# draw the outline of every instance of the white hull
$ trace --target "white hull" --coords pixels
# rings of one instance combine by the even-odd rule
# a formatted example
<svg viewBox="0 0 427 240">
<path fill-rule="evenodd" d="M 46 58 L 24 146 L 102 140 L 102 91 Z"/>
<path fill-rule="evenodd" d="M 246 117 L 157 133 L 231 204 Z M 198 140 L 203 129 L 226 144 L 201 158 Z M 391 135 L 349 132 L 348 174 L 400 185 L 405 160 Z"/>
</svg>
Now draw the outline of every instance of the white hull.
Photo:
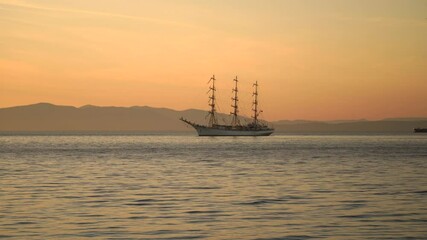
<svg viewBox="0 0 427 240">
<path fill-rule="evenodd" d="M 247 130 L 235 129 L 226 129 L 210 128 L 203 126 L 192 126 L 196 129 L 199 136 L 268 136 L 272 134 L 274 130 L 272 129 Z"/>
</svg>

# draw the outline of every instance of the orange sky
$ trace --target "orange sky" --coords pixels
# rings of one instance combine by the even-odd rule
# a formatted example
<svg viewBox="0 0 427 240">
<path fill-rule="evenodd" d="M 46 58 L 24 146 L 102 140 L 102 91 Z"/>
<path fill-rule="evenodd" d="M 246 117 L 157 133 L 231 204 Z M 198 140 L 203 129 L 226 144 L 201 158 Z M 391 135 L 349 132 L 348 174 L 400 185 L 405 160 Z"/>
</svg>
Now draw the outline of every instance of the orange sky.
<svg viewBox="0 0 427 240">
<path fill-rule="evenodd" d="M 190 108 L 207 109 L 207 82 L 213 73 L 217 77 L 219 104 L 223 112 L 230 112 L 232 79 L 238 74 L 240 81 L 242 111 L 249 116 L 252 82 L 258 80 L 260 84 L 260 102 L 266 120 L 295 119 L 320 120 L 427 116 L 427 0 L 354 0 L 305 1 L 293 0 L 214 0 L 150 1 L 128 0 L 0 0 L 0 108 L 42 102 L 79 106 L 86 104 L 124 106 L 143 105 L 172 108 L 180 110 Z"/>
</svg>

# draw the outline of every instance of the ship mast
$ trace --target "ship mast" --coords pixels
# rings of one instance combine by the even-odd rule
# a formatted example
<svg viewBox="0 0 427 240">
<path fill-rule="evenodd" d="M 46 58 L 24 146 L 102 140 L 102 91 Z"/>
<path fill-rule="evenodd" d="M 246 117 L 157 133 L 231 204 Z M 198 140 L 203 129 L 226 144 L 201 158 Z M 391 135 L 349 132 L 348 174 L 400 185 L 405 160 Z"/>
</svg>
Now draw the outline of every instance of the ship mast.
<svg viewBox="0 0 427 240">
<path fill-rule="evenodd" d="M 252 119 L 253 117 L 253 123 L 255 126 L 258 125 L 258 117 L 261 111 L 258 111 L 258 85 L 257 80 L 253 85 L 254 89 L 253 94 L 253 106 L 252 111 L 253 109 L 253 114 Z"/>
<path fill-rule="evenodd" d="M 209 105 L 211 108 L 209 112 L 208 111 L 209 121 L 208 126 L 211 127 L 214 125 L 217 125 L 217 121 L 215 113 L 216 113 L 216 109 L 215 105 L 216 101 L 215 92 L 216 91 L 215 84 L 215 75 L 213 75 L 210 79 L 208 83 L 212 82 L 211 86 L 209 87 L 209 91 L 207 92 L 211 92 L 211 95 L 209 97 Z"/>
<path fill-rule="evenodd" d="M 233 102 L 233 103 L 231 106 L 233 107 L 234 111 L 229 114 L 231 114 L 233 115 L 231 125 L 234 127 L 240 125 L 240 122 L 238 118 L 238 89 L 237 85 L 238 81 L 237 76 L 233 80 L 235 83 L 235 85 L 232 91 L 234 94 L 235 95 L 231 98 Z"/>
</svg>

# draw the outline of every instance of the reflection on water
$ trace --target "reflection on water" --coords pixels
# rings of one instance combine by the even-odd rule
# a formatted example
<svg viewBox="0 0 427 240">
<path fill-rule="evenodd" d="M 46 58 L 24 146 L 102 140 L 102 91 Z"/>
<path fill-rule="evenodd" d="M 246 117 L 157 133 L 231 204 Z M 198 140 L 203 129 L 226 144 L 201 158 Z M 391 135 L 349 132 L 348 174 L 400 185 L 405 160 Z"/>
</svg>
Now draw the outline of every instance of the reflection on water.
<svg viewBox="0 0 427 240">
<path fill-rule="evenodd" d="M 83 238 L 90 237 L 118 239 L 190 239 L 194 238 L 219 239 L 299 239 L 329 237 L 346 239 L 357 238 L 427 238 L 427 136 L 280 136 L 249 138 L 202 138 L 191 136 L 81 136 L 0 136 L 0 237 L 27 239 Z"/>
</svg>

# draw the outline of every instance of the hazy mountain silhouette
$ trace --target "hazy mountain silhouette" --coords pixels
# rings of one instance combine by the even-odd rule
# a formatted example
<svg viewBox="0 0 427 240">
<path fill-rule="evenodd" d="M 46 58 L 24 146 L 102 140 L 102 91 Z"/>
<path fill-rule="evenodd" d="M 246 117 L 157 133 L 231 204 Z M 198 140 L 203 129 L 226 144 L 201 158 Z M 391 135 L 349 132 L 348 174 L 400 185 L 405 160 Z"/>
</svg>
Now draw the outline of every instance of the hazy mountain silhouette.
<svg viewBox="0 0 427 240">
<path fill-rule="evenodd" d="M 174 111 L 174 110 L 162 108 L 141 107 L 137 106 L 133 107 L 100 107 L 88 105 L 79 108 L 68 106 L 60 106 L 47 103 L 38 103 L 38 104 L 0 109 L 0 131 L 182 131 L 187 130 L 187 126 L 177 119 L 181 115 L 190 118 L 199 119 L 204 118 L 205 112 L 198 110 Z"/>
<path fill-rule="evenodd" d="M 321 122 L 310 122 L 306 123 L 284 124 L 275 124 L 276 132 L 299 133 L 355 133 L 359 132 L 374 133 L 374 132 L 381 133 L 412 133 L 414 128 L 418 127 L 427 128 L 427 120 L 401 120 L 403 121 L 391 120 L 369 121 L 363 120 L 365 121 L 339 122 L 340 123 Z"/>
<path fill-rule="evenodd" d="M 61 106 L 48 103 L 39 103 L 37 104 L 5 108 L 0 109 L 0 131 L 192 131 L 192 129 L 178 119 L 182 116 L 198 123 L 206 122 L 206 111 L 192 109 L 180 111 L 164 108 L 154 108 L 146 106 L 122 107 L 101 107 L 90 105 L 86 105 L 78 108 L 71 106 Z M 228 120 L 230 116 L 223 114 L 219 114 L 217 118 Z"/>
<path fill-rule="evenodd" d="M 36 104 L 6 108 L 0 108 L 0 131 L 151 131 L 192 131 L 194 130 L 178 120 L 181 116 L 199 123 L 206 123 L 206 111 L 202 110 L 192 109 L 180 111 L 164 108 L 154 108 L 146 106 L 122 107 L 101 107 L 90 105 L 79 107 L 53 105 L 49 103 L 40 103 Z M 271 123 L 276 128 L 276 132 L 303 133 L 348 132 L 411 132 L 414 127 L 427 127 L 427 118 L 404 118 L 402 119 L 387 119 L 379 121 L 356 120 L 332 121 L 327 122 L 300 120 L 292 121 L 284 120 Z M 219 121 L 230 121 L 229 115 L 223 114 L 218 114 Z M 242 118 L 242 122 L 249 121 L 247 118 Z"/>
</svg>

